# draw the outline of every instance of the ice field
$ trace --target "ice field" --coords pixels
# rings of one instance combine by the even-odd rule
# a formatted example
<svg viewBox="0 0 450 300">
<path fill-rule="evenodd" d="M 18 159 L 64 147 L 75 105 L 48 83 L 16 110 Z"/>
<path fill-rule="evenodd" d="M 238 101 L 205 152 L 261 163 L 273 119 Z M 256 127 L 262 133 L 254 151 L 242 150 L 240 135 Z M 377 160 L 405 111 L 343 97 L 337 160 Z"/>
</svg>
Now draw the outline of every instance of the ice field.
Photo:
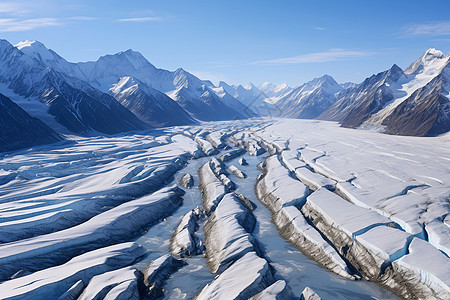
<svg viewBox="0 0 450 300">
<path fill-rule="evenodd" d="M 199 126 L 172 127 L 130 134 L 107 137 L 74 138 L 70 141 L 1 154 L 0 163 L 0 299 L 135 299 L 154 298 L 175 299 L 298 299 L 302 294 L 305 299 L 315 293 L 323 299 L 450 299 L 450 135 L 426 138 L 387 135 L 372 131 L 346 129 L 333 122 L 278 119 L 253 120 L 203 123 Z"/>
</svg>

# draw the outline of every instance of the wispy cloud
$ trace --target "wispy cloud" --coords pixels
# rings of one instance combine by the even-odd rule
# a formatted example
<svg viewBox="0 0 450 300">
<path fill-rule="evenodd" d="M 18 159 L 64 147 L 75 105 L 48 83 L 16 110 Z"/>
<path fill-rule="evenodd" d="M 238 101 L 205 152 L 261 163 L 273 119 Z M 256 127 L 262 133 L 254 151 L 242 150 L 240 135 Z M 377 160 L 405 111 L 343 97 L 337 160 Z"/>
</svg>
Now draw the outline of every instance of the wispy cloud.
<svg viewBox="0 0 450 300">
<path fill-rule="evenodd" d="M 310 53 L 292 57 L 282 58 L 267 60 L 255 61 L 250 64 L 291 64 L 314 63 L 320 63 L 336 61 L 348 60 L 366 57 L 376 54 L 376 52 L 372 51 L 363 51 L 340 49 L 331 49 L 324 52 L 318 52 Z"/>
<path fill-rule="evenodd" d="M 7 18 L 5 19 L 0 19 L 0 32 L 9 32 L 24 31 L 31 30 L 37 28 L 53 26 L 61 25 L 62 24 L 59 19 L 55 18 L 37 18 L 20 20 L 11 18 Z"/>
<path fill-rule="evenodd" d="M 3 2 L 5 3 L 0 3 L 0 13 L 3 14 L 7 14 L 11 15 L 22 16 L 29 13 L 30 11 L 24 7 L 24 5 L 18 3 L 10 2 Z"/>
<path fill-rule="evenodd" d="M 137 17 L 135 18 L 129 18 L 119 19 L 116 21 L 123 22 L 152 22 L 161 21 L 161 18 L 157 17 Z"/>
<path fill-rule="evenodd" d="M 33 30 L 33 29 L 46 27 L 59 26 L 74 22 L 80 22 L 96 20 L 96 18 L 84 16 L 72 16 L 74 17 L 60 18 L 30 18 L 26 19 L 20 18 L 0 18 L 0 32 L 13 32 Z"/>
<path fill-rule="evenodd" d="M 314 29 L 322 31 L 326 30 L 325 29 L 324 27 L 316 26 L 315 25 Z"/>
<path fill-rule="evenodd" d="M 433 22 L 417 24 L 413 24 L 402 27 L 402 35 L 407 36 L 450 36 L 450 21 L 442 21 L 440 22 Z"/>
<path fill-rule="evenodd" d="M 74 21 L 91 21 L 98 20 L 98 18 L 86 16 L 75 16 L 71 17 L 68 17 L 67 20 Z"/>
</svg>

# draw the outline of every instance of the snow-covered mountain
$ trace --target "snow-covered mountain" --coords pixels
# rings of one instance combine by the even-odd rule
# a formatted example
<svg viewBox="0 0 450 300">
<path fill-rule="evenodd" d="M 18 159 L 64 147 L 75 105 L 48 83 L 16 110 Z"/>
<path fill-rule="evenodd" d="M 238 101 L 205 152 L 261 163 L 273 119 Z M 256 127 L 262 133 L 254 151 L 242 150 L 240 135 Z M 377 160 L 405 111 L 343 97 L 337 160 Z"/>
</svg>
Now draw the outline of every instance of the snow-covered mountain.
<svg viewBox="0 0 450 300">
<path fill-rule="evenodd" d="M 70 77 L 46 66 L 40 61 L 25 54 L 5 40 L 0 40 L 0 71 L 1 92 L 7 96 L 31 115 L 40 119 L 54 129 L 62 127 L 71 132 L 82 133 L 93 131 L 110 134 L 145 128 L 146 126 L 133 114 L 117 102 L 114 98 L 95 89 L 88 84 L 76 78 Z"/>
<path fill-rule="evenodd" d="M 264 82 L 259 88 L 259 90 L 269 97 L 269 102 L 274 103 L 275 103 L 284 96 L 291 92 L 293 89 L 286 83 L 285 83 L 278 85 L 268 82 Z"/>
<path fill-rule="evenodd" d="M 344 82 L 346 83 L 341 83 L 340 85 L 343 89 L 352 88 L 358 85 L 357 83 L 351 82 Z"/>
<path fill-rule="evenodd" d="M 226 105 L 225 101 L 215 93 L 213 89 L 209 88 L 204 84 L 200 89 L 193 89 L 183 86 L 178 89 L 168 93 L 169 97 L 173 99 L 182 107 L 198 120 L 207 121 L 229 120 L 244 119 L 248 117 L 248 114 L 246 115 Z"/>
<path fill-rule="evenodd" d="M 378 128 L 388 133 L 410 135 L 433 135 L 450 131 L 449 88 L 448 72 L 450 57 L 435 49 L 430 48 L 423 55 L 404 71 L 395 64 L 391 69 L 372 76 L 357 86 L 344 90 L 337 95 L 337 102 L 326 111 L 318 117 L 321 119 L 339 121 L 345 127 L 353 127 Z"/>
<path fill-rule="evenodd" d="M 247 110 L 251 110 L 255 113 L 260 116 L 277 116 L 281 115 L 271 101 L 271 97 L 266 94 L 257 88 L 254 84 L 250 83 L 244 86 L 240 85 L 230 85 L 223 81 L 219 81 L 219 86 L 225 91 L 237 99 L 243 104 L 247 107 Z"/>
<path fill-rule="evenodd" d="M 310 119 L 316 118 L 318 116 L 336 102 L 335 95 L 343 89 L 330 75 L 325 75 L 323 76 L 312 80 L 294 89 L 276 102 L 276 106 L 279 107 L 283 117 Z"/>
<path fill-rule="evenodd" d="M 128 76 L 121 78 L 119 82 L 114 85 L 110 90 L 110 94 L 125 107 L 135 114 L 139 118 L 146 123 L 156 127 L 192 124 L 196 122 L 191 117 L 178 103 L 174 101 L 165 94 L 148 86 L 136 79 Z"/>
<path fill-rule="evenodd" d="M 0 95 L 0 152 L 9 151 L 32 146 L 56 142 L 62 138 L 53 130 L 38 119 L 32 117 L 15 103 L 8 98 L 1 94 Z"/>
<path fill-rule="evenodd" d="M 211 91 L 212 89 L 216 95 L 221 98 L 221 101 L 226 105 L 233 108 L 245 117 L 251 118 L 252 117 L 258 117 L 258 116 L 250 107 L 245 105 L 239 100 L 232 96 L 228 93 L 225 91 L 224 87 L 210 87 Z"/>
<path fill-rule="evenodd" d="M 165 93 L 171 97 L 193 117 L 199 120 L 222 120 L 244 118 L 238 111 L 242 104 L 238 101 L 228 101 L 226 104 L 220 100 L 223 96 L 204 101 L 208 94 L 204 95 L 206 89 L 216 87 L 209 81 L 203 81 L 181 68 L 173 72 L 155 67 L 140 53 L 130 49 L 116 54 L 102 56 L 96 61 L 80 63 L 70 63 L 38 42 L 26 41 L 17 45 L 29 55 L 40 60 L 49 67 L 86 82 L 103 92 L 108 93 L 111 88 L 117 89 L 122 78 L 130 77 L 144 85 L 151 89 Z M 171 106 L 166 102 L 160 105 L 158 110 L 150 113 L 149 108 L 142 108 L 143 101 L 138 104 L 132 104 L 133 99 L 129 99 L 127 107 L 133 107 L 136 114 L 140 116 L 146 115 L 150 117 L 163 113 L 167 114 L 171 119 L 166 120 L 150 121 L 153 125 L 162 126 L 169 124 L 188 124 L 192 122 L 182 111 L 178 120 L 173 119 L 175 113 L 170 110 Z M 225 106 L 221 111 L 215 111 L 216 108 L 221 108 Z M 137 112 L 141 108 L 146 112 Z M 208 91 L 215 93 L 213 89 Z"/>
<path fill-rule="evenodd" d="M 1 91 L 31 115 L 39 118 L 56 131 L 64 133 L 72 132 L 81 133 L 91 132 L 114 133 L 145 128 L 147 123 L 153 126 L 184 125 L 197 121 L 206 121 L 240 119 L 258 116 L 277 116 L 297 118 L 315 118 L 340 122 L 345 127 L 375 128 L 387 133 L 413 135 L 433 135 L 449 131 L 449 84 L 448 73 L 450 57 L 435 49 L 429 49 L 416 61 L 404 71 L 395 64 L 391 69 L 372 76 L 359 84 L 349 83 L 339 84 L 329 75 L 322 76 L 293 89 L 286 84 L 277 85 L 267 82 L 258 87 L 250 83 L 246 85 L 230 85 L 222 81 L 217 88 L 209 81 L 200 79 L 180 68 L 173 72 L 155 67 L 141 54 L 130 49 L 116 54 L 102 56 L 96 62 L 70 63 L 38 41 L 24 41 L 14 47 L 6 41 L 0 41 Z"/>
</svg>

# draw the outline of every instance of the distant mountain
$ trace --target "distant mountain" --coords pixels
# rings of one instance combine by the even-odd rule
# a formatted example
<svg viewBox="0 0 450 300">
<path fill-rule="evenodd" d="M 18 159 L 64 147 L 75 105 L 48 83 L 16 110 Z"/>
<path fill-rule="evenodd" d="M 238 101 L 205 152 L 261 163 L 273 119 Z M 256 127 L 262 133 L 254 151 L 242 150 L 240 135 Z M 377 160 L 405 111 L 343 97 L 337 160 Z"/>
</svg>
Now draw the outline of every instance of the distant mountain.
<svg viewBox="0 0 450 300">
<path fill-rule="evenodd" d="M 246 118 L 237 111 L 240 105 L 239 101 L 229 101 L 225 103 L 219 100 L 223 97 L 214 97 L 207 99 L 208 95 L 203 93 L 208 89 L 214 93 L 214 85 L 209 81 L 204 81 L 180 68 L 173 72 L 155 67 L 141 54 L 130 49 L 116 54 L 102 56 L 97 61 L 81 63 L 69 63 L 52 51 L 46 48 L 41 43 L 25 41 L 23 48 L 30 56 L 41 59 L 43 63 L 70 76 L 86 82 L 105 93 L 109 93 L 110 89 L 118 85 L 120 80 L 125 77 L 129 77 L 148 88 L 165 93 L 179 104 L 185 110 L 191 115 L 187 119 L 185 114 L 178 109 L 176 111 L 181 114 L 176 122 L 174 113 L 166 100 L 158 106 L 143 106 L 144 102 L 151 103 L 147 100 L 143 102 L 141 96 L 138 104 L 131 103 L 135 98 L 130 97 L 127 101 L 123 101 L 126 94 L 122 92 L 121 102 L 132 108 L 133 112 L 142 119 L 142 116 L 152 117 L 163 114 L 167 115 L 167 119 L 149 120 L 144 117 L 145 122 L 154 126 L 165 126 L 169 124 L 185 125 L 193 122 L 192 117 L 202 121 Z M 215 108 L 223 108 L 222 111 L 214 111 Z M 151 113 L 151 107 L 155 107 L 155 111 Z M 155 98 L 148 94 L 146 98 Z M 139 112 L 140 108 L 146 111 Z"/>
<path fill-rule="evenodd" d="M 218 121 L 229 120 L 244 119 L 248 117 L 225 104 L 225 103 L 213 90 L 204 85 L 199 89 L 191 89 L 187 87 L 182 87 L 168 94 L 174 100 L 194 117 L 199 120 L 206 121 Z"/>
<path fill-rule="evenodd" d="M 357 128 L 373 128 L 391 134 L 414 135 L 434 135 L 449 131 L 450 107 L 450 85 L 449 72 L 450 56 L 430 48 L 404 71 L 396 65 L 385 71 L 372 76 L 358 84 L 348 82 L 339 85 L 329 74 L 315 79 L 293 89 L 286 84 L 277 85 L 267 82 L 258 87 L 250 83 L 246 85 L 230 85 L 222 81 L 216 87 L 211 81 L 203 80 L 180 68 L 173 72 L 155 67 L 141 53 L 130 50 L 100 57 L 96 62 L 70 63 L 38 41 L 24 41 L 14 47 L 5 40 L 0 40 L 0 91 L 32 116 L 38 118 L 59 133 L 95 134 L 99 132 L 109 134 L 154 127 L 191 124 L 197 121 L 217 121 L 249 118 L 259 116 L 268 116 L 330 120 L 340 122 L 342 127 Z"/>
<path fill-rule="evenodd" d="M 273 84 L 269 82 L 264 82 L 258 89 L 270 98 L 267 100 L 272 103 L 275 103 L 280 99 L 289 93 L 294 89 L 287 85 L 287 83 L 285 83 L 278 85 Z"/>
<path fill-rule="evenodd" d="M 209 89 L 213 90 L 216 95 L 220 98 L 223 103 L 229 107 L 232 107 L 242 115 L 247 118 L 258 117 L 258 115 L 248 106 L 244 105 L 241 101 L 227 93 L 223 87 L 212 87 Z"/>
<path fill-rule="evenodd" d="M 316 118 L 336 102 L 336 98 L 335 95 L 343 89 L 332 77 L 328 75 L 323 76 L 312 80 L 294 89 L 286 95 L 281 98 L 276 102 L 276 106 L 281 110 L 283 118 L 284 117 L 310 119 Z"/>
<path fill-rule="evenodd" d="M 46 122 L 52 127 L 55 120 L 71 132 L 82 133 L 93 131 L 110 134 L 146 128 L 142 122 L 113 98 L 95 89 L 88 84 L 80 80 L 66 75 L 48 67 L 38 60 L 25 54 L 5 40 L 0 40 L 0 80 L 2 84 L 0 91 L 4 93 L 31 115 L 39 118 Z"/>
<path fill-rule="evenodd" d="M 220 80 L 219 85 L 225 91 L 241 102 L 245 106 L 247 111 L 250 109 L 256 114 L 260 116 L 279 116 L 279 112 L 277 110 L 270 101 L 270 97 L 260 90 L 256 86 L 251 83 L 247 84 L 245 87 L 241 85 L 230 85 Z"/>
<path fill-rule="evenodd" d="M 389 87 L 400 79 L 404 74 L 401 68 L 394 64 L 391 69 L 368 78 L 362 83 L 353 88 L 344 90 L 336 96 L 338 100 L 318 118 L 323 119 L 342 122 L 343 127 L 358 127 L 374 113 L 380 110 L 389 102 L 393 100 L 393 94 Z"/>
<path fill-rule="evenodd" d="M 109 91 L 111 95 L 125 107 L 135 114 L 139 118 L 144 122 L 155 127 L 170 126 L 192 124 L 196 122 L 180 105 L 165 94 L 152 88 L 147 86 L 136 79 L 127 76 L 121 78 L 119 82 L 114 85 Z"/>
<path fill-rule="evenodd" d="M 386 127 L 385 132 L 391 134 L 426 136 L 431 136 L 441 134 L 450 131 L 450 65 L 448 62 L 438 76 L 434 77 L 429 83 L 413 92 L 411 95 L 395 107 L 382 121 L 382 125 Z M 418 74 L 419 68 L 408 74 Z M 406 72 L 411 72 L 407 68 Z"/>
<path fill-rule="evenodd" d="M 255 86 L 251 83 L 247 84 L 245 87 L 241 85 L 235 86 L 237 85 L 230 85 L 225 82 L 221 81 L 219 83 L 219 87 L 222 87 L 224 91 L 225 91 L 240 101 L 245 105 L 248 106 L 253 104 L 257 98 L 261 95 L 261 91 Z"/>
<path fill-rule="evenodd" d="M 341 83 L 340 85 L 343 89 L 352 88 L 358 85 L 357 83 L 349 82 L 344 82 L 346 83 Z"/>
<path fill-rule="evenodd" d="M 0 152 L 3 152 L 15 150 L 26 147 L 56 142 L 63 139 L 53 130 L 38 119 L 32 117 L 16 104 L 8 98 L 1 94 L 0 95 Z"/>
<path fill-rule="evenodd" d="M 386 71 L 371 76 L 355 87 L 346 89 L 338 94 L 336 103 L 318 117 L 320 119 L 338 121 L 345 127 L 355 128 L 359 127 L 370 128 L 377 128 L 391 134 L 414 135 L 424 136 L 429 135 L 434 135 L 446 132 L 450 129 L 450 112 L 449 105 L 450 98 L 449 71 L 450 56 L 430 47 L 423 55 L 404 71 L 396 65 Z"/>
</svg>

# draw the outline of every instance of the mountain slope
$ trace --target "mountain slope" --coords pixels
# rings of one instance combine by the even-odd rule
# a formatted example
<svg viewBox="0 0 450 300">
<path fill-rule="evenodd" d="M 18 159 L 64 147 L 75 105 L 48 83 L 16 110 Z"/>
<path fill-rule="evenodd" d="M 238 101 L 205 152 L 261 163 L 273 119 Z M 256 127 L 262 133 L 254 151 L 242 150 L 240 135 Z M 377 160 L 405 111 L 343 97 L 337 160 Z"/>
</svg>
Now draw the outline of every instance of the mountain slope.
<svg viewBox="0 0 450 300">
<path fill-rule="evenodd" d="M 268 101 L 272 103 L 274 103 L 289 93 L 294 89 L 290 87 L 285 83 L 278 85 L 273 84 L 269 82 L 265 82 L 257 89 L 262 92 L 267 96 L 269 97 Z"/>
<path fill-rule="evenodd" d="M 229 107 L 233 108 L 236 111 L 240 113 L 243 117 L 247 118 L 258 117 L 258 115 L 249 107 L 245 105 L 239 100 L 227 93 L 223 87 L 212 87 L 209 89 L 213 90 L 216 95 L 220 98 L 223 103 Z"/>
<path fill-rule="evenodd" d="M 398 105 L 383 121 L 382 125 L 386 126 L 385 132 L 391 134 L 423 136 L 432 136 L 444 133 L 450 131 L 450 65 L 448 65 L 441 74 L 436 77 L 425 86 L 417 90 L 409 97 Z"/>
<path fill-rule="evenodd" d="M 37 58 L 43 58 L 43 62 L 50 67 L 65 73 L 69 76 L 77 78 L 106 93 L 114 86 L 118 85 L 121 78 L 131 77 L 149 88 L 165 93 L 181 104 L 195 118 L 202 114 L 201 120 L 215 120 L 214 115 L 220 120 L 227 116 L 243 118 L 235 109 L 240 109 L 240 104 L 235 101 L 227 101 L 220 104 L 214 103 L 221 100 L 222 96 L 209 101 L 203 101 L 204 86 L 214 88 L 213 84 L 209 81 L 204 81 L 180 68 L 173 72 L 157 68 L 145 59 L 144 55 L 130 49 L 116 54 L 102 56 L 97 61 L 73 64 L 66 61 L 38 42 L 24 42 L 24 50 L 28 52 L 30 56 Z M 143 102 L 139 100 L 139 104 L 133 105 L 133 112 L 140 116 L 155 116 L 161 114 L 160 110 L 150 113 L 149 108 L 145 110 L 142 106 Z M 209 103 L 220 108 L 225 105 L 225 112 L 215 112 L 211 115 L 212 107 L 207 107 Z M 188 124 L 185 113 L 177 110 L 180 114 L 178 124 Z M 166 121 L 149 121 L 145 121 L 160 127 Z M 190 92 L 182 92 L 183 97 L 177 97 L 181 88 Z M 200 107 L 206 108 L 205 115 L 199 111 Z M 174 121 L 173 112 L 164 111 L 168 114 L 172 114 L 170 118 Z M 130 101 L 123 102 L 124 93 L 120 101 L 131 105 Z M 161 104 L 160 108 L 167 107 L 167 102 Z M 145 112 L 137 112 L 141 107 Z"/>
<path fill-rule="evenodd" d="M 5 85 L 1 87 L 10 95 L 17 95 L 10 98 L 27 110 L 31 103 L 35 103 L 34 107 L 39 107 L 39 112 L 29 110 L 31 115 L 35 114 L 40 116 L 53 115 L 55 120 L 72 132 L 79 133 L 85 133 L 93 131 L 109 134 L 114 134 L 127 131 L 147 128 L 139 119 L 110 96 L 98 91 L 88 84 L 82 81 L 51 69 L 38 60 L 25 54 L 4 40 L 0 40 L 0 80 Z"/>
<path fill-rule="evenodd" d="M 165 94 L 147 86 L 136 79 L 129 77 L 124 77 L 110 89 L 110 94 L 125 107 L 135 114 L 139 118 L 144 122 L 153 126 L 158 127 L 167 126 L 186 125 L 196 123 L 185 110 Z"/>
<path fill-rule="evenodd" d="M 336 102 L 335 94 L 342 90 L 342 88 L 330 75 L 326 75 L 312 80 L 294 89 L 289 93 L 277 101 L 275 105 L 279 107 L 283 117 L 297 118 L 312 119 L 318 116 Z"/>
<path fill-rule="evenodd" d="M 378 128 L 387 133 L 409 135 L 433 135 L 448 131 L 448 121 L 450 117 L 450 112 L 448 108 L 448 70 L 450 62 L 450 57 L 435 49 L 430 48 L 417 60 L 404 71 L 395 65 L 390 69 L 367 78 L 364 82 L 352 88 L 345 89 L 337 95 L 337 102 L 317 118 L 326 120 L 339 121 L 343 127 L 351 127 Z"/>
<path fill-rule="evenodd" d="M 237 111 L 229 107 L 210 89 L 204 85 L 199 89 L 193 90 L 183 86 L 174 92 L 167 94 L 173 99 L 182 107 L 187 111 L 195 118 L 202 121 L 219 121 L 228 120 L 245 119 L 245 116 Z"/>
<path fill-rule="evenodd" d="M 274 105 L 270 102 L 271 98 L 251 83 L 247 84 L 245 87 L 241 85 L 236 86 L 234 85 L 230 85 L 223 81 L 220 81 L 218 86 L 224 90 L 232 96 L 237 99 L 245 106 L 247 111 L 250 110 L 257 115 L 262 116 L 272 116 L 279 117 L 280 113 Z"/>
<path fill-rule="evenodd" d="M 359 127 L 371 114 L 376 112 L 383 108 L 385 104 L 393 99 L 393 94 L 389 86 L 397 82 L 404 74 L 402 70 L 397 65 L 393 65 L 388 71 L 382 72 L 372 76 L 360 84 L 353 88 L 346 89 L 336 95 L 337 101 L 328 109 L 317 118 L 322 119 L 342 122 L 344 127 Z"/>
<path fill-rule="evenodd" d="M 9 151 L 32 146 L 56 142 L 62 139 L 58 134 L 38 119 L 32 117 L 8 98 L 1 94 L 0 95 L 0 152 Z"/>
</svg>

